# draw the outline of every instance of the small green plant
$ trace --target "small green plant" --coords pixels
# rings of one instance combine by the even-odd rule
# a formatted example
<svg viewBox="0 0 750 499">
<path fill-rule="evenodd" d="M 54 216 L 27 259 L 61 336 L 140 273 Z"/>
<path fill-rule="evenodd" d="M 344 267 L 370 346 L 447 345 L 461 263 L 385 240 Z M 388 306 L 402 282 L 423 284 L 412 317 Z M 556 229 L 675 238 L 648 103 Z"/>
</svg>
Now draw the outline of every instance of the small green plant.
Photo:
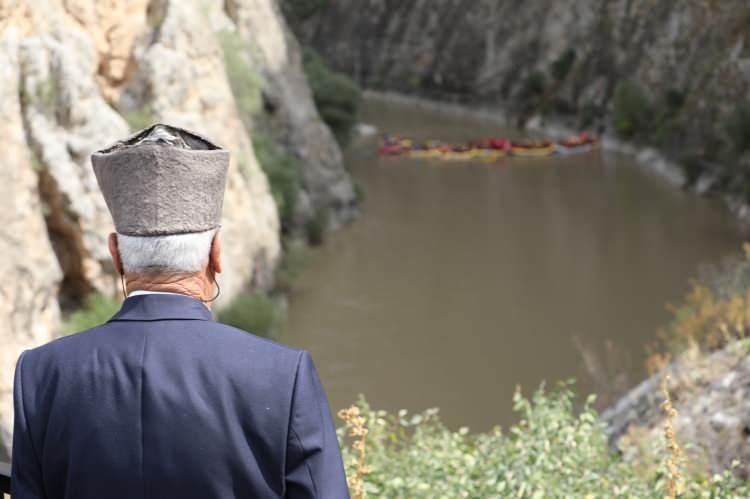
<svg viewBox="0 0 750 499">
<path fill-rule="evenodd" d="M 32 88 L 30 93 L 27 88 L 23 94 L 25 102 L 35 106 L 46 115 L 50 115 L 54 113 L 57 105 L 59 91 L 57 83 L 54 79 L 48 79 L 38 83 Z"/>
<path fill-rule="evenodd" d="M 725 128 L 730 139 L 734 150 L 738 155 L 750 150 L 750 101 L 746 101 L 737 106 L 728 118 Z"/>
<path fill-rule="evenodd" d="M 268 178 L 273 196 L 276 203 L 282 224 L 282 228 L 287 229 L 292 225 L 295 212 L 297 197 L 301 188 L 301 175 L 299 161 L 284 148 L 257 130 L 252 137 L 252 142 L 258 162 Z"/>
<path fill-rule="evenodd" d="M 305 223 L 305 232 L 307 240 L 311 245 L 319 245 L 323 243 L 327 229 L 328 229 L 330 218 L 330 213 L 328 208 L 321 208 L 317 210 L 312 218 Z"/>
<path fill-rule="evenodd" d="M 281 291 L 291 291 L 309 263 L 310 250 L 307 244 L 304 240 L 296 238 L 288 238 L 284 243 L 284 250 L 282 258 L 275 271 L 274 281 L 276 288 Z"/>
<path fill-rule="evenodd" d="M 140 105 L 140 107 L 124 112 L 123 117 L 128 124 L 131 131 L 135 131 L 140 130 L 156 122 L 157 119 L 151 107 L 147 104 Z"/>
<path fill-rule="evenodd" d="M 46 170 L 46 167 L 39 151 L 35 146 L 31 150 L 31 165 L 33 170 L 38 173 Z"/>
<path fill-rule="evenodd" d="M 313 94 L 313 98 L 323 121 L 329 126 L 340 144 L 346 144 L 350 138 L 351 130 L 358 118 L 362 98 L 360 89 L 349 77 L 331 70 L 317 53 L 309 48 L 303 50 L 303 67 Z"/>
<path fill-rule="evenodd" d="M 247 292 L 239 295 L 227 306 L 218 311 L 218 321 L 263 337 L 274 338 L 278 336 L 284 324 L 286 316 L 284 307 L 270 297 L 259 292 Z"/>
<path fill-rule="evenodd" d="M 242 119 L 249 130 L 253 117 L 262 111 L 262 80 L 260 74 L 251 67 L 245 52 L 245 46 L 239 34 L 234 31 L 226 30 L 220 33 L 219 38 L 223 52 L 225 69 L 229 83 Z"/>
<path fill-rule="evenodd" d="M 527 76 L 523 83 L 522 92 L 523 97 L 528 98 L 535 98 L 540 96 L 544 93 L 546 86 L 546 77 L 542 72 L 534 71 Z"/>
<path fill-rule="evenodd" d="M 685 96 L 683 92 L 675 89 L 671 89 L 666 92 L 661 100 L 657 103 L 655 113 L 655 118 L 652 125 L 651 142 L 660 147 L 669 147 L 675 138 L 680 136 L 686 125 L 679 119 L 679 115 L 685 103 Z"/>
<path fill-rule="evenodd" d="M 63 334 L 69 334 L 82 331 L 102 324 L 108 321 L 120 308 L 120 302 L 112 297 L 96 292 L 88 295 L 82 308 L 73 312 L 64 323 L 63 328 Z"/>
<path fill-rule="evenodd" d="M 576 60 L 576 51 L 570 47 L 562 53 L 551 65 L 551 73 L 555 80 L 560 81 L 564 80 L 572 68 Z"/>
<path fill-rule="evenodd" d="M 625 138 L 631 139 L 649 129 L 653 116 L 652 105 L 646 94 L 637 83 L 629 81 L 625 81 L 618 84 L 614 93 L 614 124 L 615 128 L 620 135 Z"/>
</svg>

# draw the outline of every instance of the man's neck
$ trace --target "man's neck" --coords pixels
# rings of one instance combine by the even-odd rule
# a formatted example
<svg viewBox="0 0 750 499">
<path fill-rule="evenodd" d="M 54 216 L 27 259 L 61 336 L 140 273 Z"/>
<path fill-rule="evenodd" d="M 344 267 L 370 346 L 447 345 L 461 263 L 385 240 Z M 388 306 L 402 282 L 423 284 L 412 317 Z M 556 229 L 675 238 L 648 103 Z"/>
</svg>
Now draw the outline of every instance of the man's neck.
<svg viewBox="0 0 750 499">
<path fill-rule="evenodd" d="M 213 291 L 213 284 L 204 273 L 195 273 L 197 274 L 177 275 L 126 275 L 125 280 L 126 294 L 129 296 L 132 292 L 149 293 L 166 293 L 184 295 L 203 301 L 210 308 L 209 300 Z"/>
</svg>

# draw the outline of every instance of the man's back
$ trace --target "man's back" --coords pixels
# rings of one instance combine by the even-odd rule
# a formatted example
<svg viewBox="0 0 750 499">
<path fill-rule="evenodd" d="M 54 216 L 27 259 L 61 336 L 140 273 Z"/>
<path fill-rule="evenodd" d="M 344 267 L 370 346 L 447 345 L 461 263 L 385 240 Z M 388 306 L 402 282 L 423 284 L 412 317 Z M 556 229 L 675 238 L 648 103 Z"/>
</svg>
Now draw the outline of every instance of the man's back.
<svg viewBox="0 0 750 499">
<path fill-rule="evenodd" d="M 327 402 L 309 355 L 213 322 L 209 311 L 197 300 L 184 296 L 151 294 L 128 298 L 120 311 L 108 324 L 59 340 L 25 353 L 18 362 L 15 381 L 16 435 L 13 457 L 13 498 L 174 498 L 179 499 L 305 497 L 348 498 L 339 451 Z"/>
</svg>

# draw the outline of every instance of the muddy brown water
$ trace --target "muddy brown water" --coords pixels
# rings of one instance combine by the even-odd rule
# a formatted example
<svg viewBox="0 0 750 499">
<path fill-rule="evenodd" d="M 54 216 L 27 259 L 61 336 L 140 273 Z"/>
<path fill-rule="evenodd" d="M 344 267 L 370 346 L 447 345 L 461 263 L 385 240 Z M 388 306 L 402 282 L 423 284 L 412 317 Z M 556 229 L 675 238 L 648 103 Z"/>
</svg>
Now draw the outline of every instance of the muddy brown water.
<svg viewBox="0 0 750 499">
<path fill-rule="evenodd" d="M 625 157 L 596 152 L 568 158 L 514 159 L 496 165 L 377 157 L 374 139 L 357 141 L 347 153 L 347 161 L 356 180 L 366 192 L 362 215 L 353 225 L 334 234 L 312 254 L 309 266 L 291 295 L 289 320 L 281 341 L 311 351 L 334 410 L 350 404 L 361 392 L 375 408 L 417 411 L 438 406 L 447 425 L 483 430 L 515 421 L 511 399 L 516 385 L 528 394 L 541 383 L 576 377 L 578 392 L 604 391 L 612 387 L 611 376 L 589 376 L 581 349 L 594 354 L 600 372 L 618 373 L 636 383 L 642 375 L 646 349 L 670 317 L 666 304 L 680 302 L 701 264 L 715 262 L 740 250 L 740 236 L 730 215 L 718 203 L 678 190 Z M 416 137 L 456 141 L 504 133 L 486 120 L 376 99 L 367 100 L 363 119 L 384 131 Z"/>
</svg>

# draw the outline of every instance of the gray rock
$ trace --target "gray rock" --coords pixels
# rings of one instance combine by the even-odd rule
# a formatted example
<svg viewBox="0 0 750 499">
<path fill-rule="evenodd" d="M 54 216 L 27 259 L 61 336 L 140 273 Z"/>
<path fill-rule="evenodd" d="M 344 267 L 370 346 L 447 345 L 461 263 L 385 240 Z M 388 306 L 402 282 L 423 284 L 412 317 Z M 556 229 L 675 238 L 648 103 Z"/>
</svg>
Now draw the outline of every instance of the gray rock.
<svg viewBox="0 0 750 499">
<path fill-rule="evenodd" d="M 0 255 L 0 272 L 3 277 L 0 281 L 0 378 L 0 461 L 9 454 L 12 423 L 12 379 L 16 360 L 21 351 L 49 340 L 58 326 L 60 314 L 57 298 L 57 291 L 62 275 L 48 238 L 43 215 L 44 207 L 37 188 L 37 175 L 34 170 L 34 156 L 25 139 L 21 98 L 19 52 L 20 32 L 12 28 L 0 34 L 0 117 L 0 135 L 3 139 L 3 166 L 0 170 Z"/>
</svg>

